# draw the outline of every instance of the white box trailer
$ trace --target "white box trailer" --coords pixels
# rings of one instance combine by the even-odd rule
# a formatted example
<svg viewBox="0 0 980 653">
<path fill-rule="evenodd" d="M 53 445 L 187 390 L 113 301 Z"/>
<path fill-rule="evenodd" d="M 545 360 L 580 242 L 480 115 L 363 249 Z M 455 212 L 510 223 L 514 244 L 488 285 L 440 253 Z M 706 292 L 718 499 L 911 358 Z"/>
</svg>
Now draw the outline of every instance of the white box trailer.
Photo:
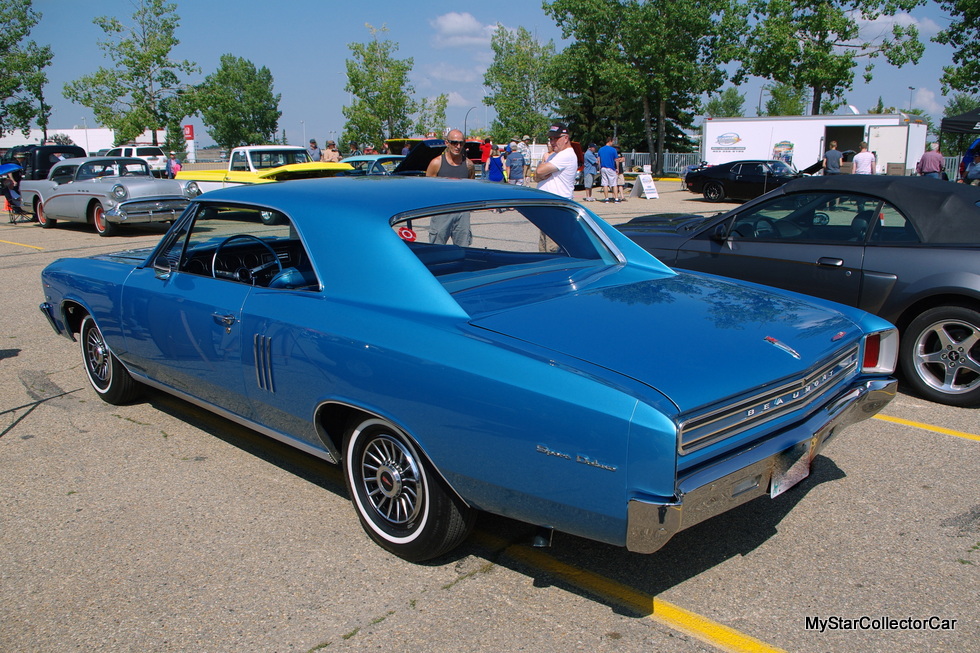
<svg viewBox="0 0 980 653">
<path fill-rule="evenodd" d="M 915 117 L 911 122 L 905 114 L 856 114 L 836 116 L 788 116 L 741 118 L 706 118 L 702 125 L 702 158 L 712 165 L 745 159 L 773 159 L 782 160 L 802 170 L 821 162 L 830 142 L 836 141 L 840 152 L 858 152 L 861 142 L 868 142 L 869 150 L 876 153 L 877 174 L 897 173 L 899 163 L 904 165 L 905 174 L 910 173 L 925 150 L 927 126 Z"/>
</svg>

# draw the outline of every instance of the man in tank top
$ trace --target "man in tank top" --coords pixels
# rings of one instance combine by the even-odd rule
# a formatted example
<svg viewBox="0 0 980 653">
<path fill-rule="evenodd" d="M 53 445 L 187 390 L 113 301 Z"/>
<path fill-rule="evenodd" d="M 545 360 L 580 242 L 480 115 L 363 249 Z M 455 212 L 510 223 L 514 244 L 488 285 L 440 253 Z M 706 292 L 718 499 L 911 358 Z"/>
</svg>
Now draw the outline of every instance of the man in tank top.
<svg viewBox="0 0 980 653">
<path fill-rule="evenodd" d="M 475 179 L 475 169 L 473 163 L 464 154 L 464 136 L 459 129 L 449 131 L 446 150 L 431 161 L 426 170 L 426 177 L 444 177 L 462 179 Z M 429 231 L 429 243 L 446 244 L 451 236 L 453 244 L 465 247 L 469 246 L 472 241 L 469 212 L 436 215 L 430 220 Z"/>
</svg>

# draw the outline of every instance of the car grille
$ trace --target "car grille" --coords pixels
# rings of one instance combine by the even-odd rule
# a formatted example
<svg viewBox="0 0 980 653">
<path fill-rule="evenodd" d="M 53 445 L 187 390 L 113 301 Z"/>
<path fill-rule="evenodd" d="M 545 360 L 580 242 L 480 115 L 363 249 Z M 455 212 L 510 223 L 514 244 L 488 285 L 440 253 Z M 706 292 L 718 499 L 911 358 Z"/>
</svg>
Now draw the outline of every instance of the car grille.
<svg viewBox="0 0 980 653">
<path fill-rule="evenodd" d="M 682 417 L 678 435 L 678 450 L 681 455 L 690 453 L 812 404 L 855 374 L 858 366 L 858 347 L 853 347 L 838 356 L 831 362 L 800 378 L 721 407 L 710 407 L 693 415 Z"/>
</svg>

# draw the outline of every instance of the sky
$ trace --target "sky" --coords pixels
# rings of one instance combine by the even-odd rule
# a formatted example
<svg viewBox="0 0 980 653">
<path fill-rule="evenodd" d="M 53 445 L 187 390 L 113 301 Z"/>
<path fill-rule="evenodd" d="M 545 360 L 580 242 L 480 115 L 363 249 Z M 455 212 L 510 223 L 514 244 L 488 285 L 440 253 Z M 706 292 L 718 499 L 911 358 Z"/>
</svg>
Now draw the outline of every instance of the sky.
<svg viewBox="0 0 980 653">
<path fill-rule="evenodd" d="M 567 45 L 554 21 L 543 11 L 539 0 L 500 3 L 434 0 L 417 1 L 281 0 L 274 2 L 251 0 L 180 0 L 175 3 L 181 22 L 176 34 L 181 43 L 171 52 L 173 58 L 194 61 L 202 72 L 184 81 L 196 84 L 218 68 L 222 54 L 231 53 L 271 70 L 276 92 L 281 94 L 279 127 L 293 144 L 305 144 L 310 137 L 320 142 L 341 136 L 344 124 L 342 106 L 347 103 L 345 62 L 351 55 L 348 44 L 372 39 L 367 25 L 389 30 L 379 36 L 397 43 L 396 58 L 415 60 L 410 79 L 417 99 L 448 94 L 447 120 L 451 127 L 471 129 L 486 127 L 494 118 L 494 109 L 484 106 L 483 74 L 494 58 L 489 40 L 498 23 L 510 29 L 525 27 L 541 41 L 554 41 L 559 51 Z M 115 16 L 125 25 L 132 25 L 133 0 L 102 0 L 92 3 L 69 0 L 34 0 L 34 6 L 43 16 L 29 38 L 53 48 L 54 58 L 47 72 L 46 100 L 54 107 L 49 130 L 98 126 L 90 109 L 63 99 L 63 84 L 111 64 L 98 44 L 106 35 L 91 21 L 98 16 Z M 881 99 L 886 106 L 922 108 L 938 123 L 948 98 L 941 95 L 940 78 L 943 66 L 952 64 L 952 49 L 928 40 L 950 22 L 936 1 L 896 20 L 916 24 L 927 51 L 918 64 L 895 69 L 879 59 L 871 83 L 865 84 L 859 74 L 846 100 L 864 113 Z M 763 80 L 751 79 L 737 89 L 745 96 L 745 115 L 754 115 L 760 100 L 764 105 Z M 199 118 L 191 118 L 199 148 L 213 143 Z M 865 32 L 874 35 L 890 28 L 883 23 L 863 25 Z"/>
</svg>

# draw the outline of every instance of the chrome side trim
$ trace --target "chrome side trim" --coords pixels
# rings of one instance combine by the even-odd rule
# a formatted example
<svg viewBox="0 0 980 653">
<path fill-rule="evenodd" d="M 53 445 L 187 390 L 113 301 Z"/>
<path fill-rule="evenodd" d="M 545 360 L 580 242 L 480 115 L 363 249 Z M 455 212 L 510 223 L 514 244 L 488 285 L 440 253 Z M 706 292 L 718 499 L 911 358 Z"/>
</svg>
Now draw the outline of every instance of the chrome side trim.
<svg viewBox="0 0 980 653">
<path fill-rule="evenodd" d="M 260 334 L 255 334 L 253 338 L 253 352 L 257 386 L 262 390 L 272 393 L 276 393 L 272 368 L 272 339 Z"/>
<path fill-rule="evenodd" d="M 711 469 L 698 473 L 699 485 L 673 500 L 661 502 L 633 499 L 628 502 L 627 523 L 627 549 L 639 553 L 653 553 L 662 547 L 678 532 L 768 493 L 773 477 L 784 472 L 805 455 L 815 456 L 832 437 L 847 426 L 869 418 L 876 414 L 893 399 L 897 391 L 897 382 L 894 378 L 863 382 L 850 386 L 830 401 L 817 417 L 804 425 L 812 430 L 801 431 L 798 443 L 779 452 L 764 454 L 758 460 L 748 460 L 759 447 L 745 452 L 734 460 L 747 459 L 745 466 L 729 473 L 723 462 L 718 464 L 719 476 L 711 479 Z"/>
</svg>

